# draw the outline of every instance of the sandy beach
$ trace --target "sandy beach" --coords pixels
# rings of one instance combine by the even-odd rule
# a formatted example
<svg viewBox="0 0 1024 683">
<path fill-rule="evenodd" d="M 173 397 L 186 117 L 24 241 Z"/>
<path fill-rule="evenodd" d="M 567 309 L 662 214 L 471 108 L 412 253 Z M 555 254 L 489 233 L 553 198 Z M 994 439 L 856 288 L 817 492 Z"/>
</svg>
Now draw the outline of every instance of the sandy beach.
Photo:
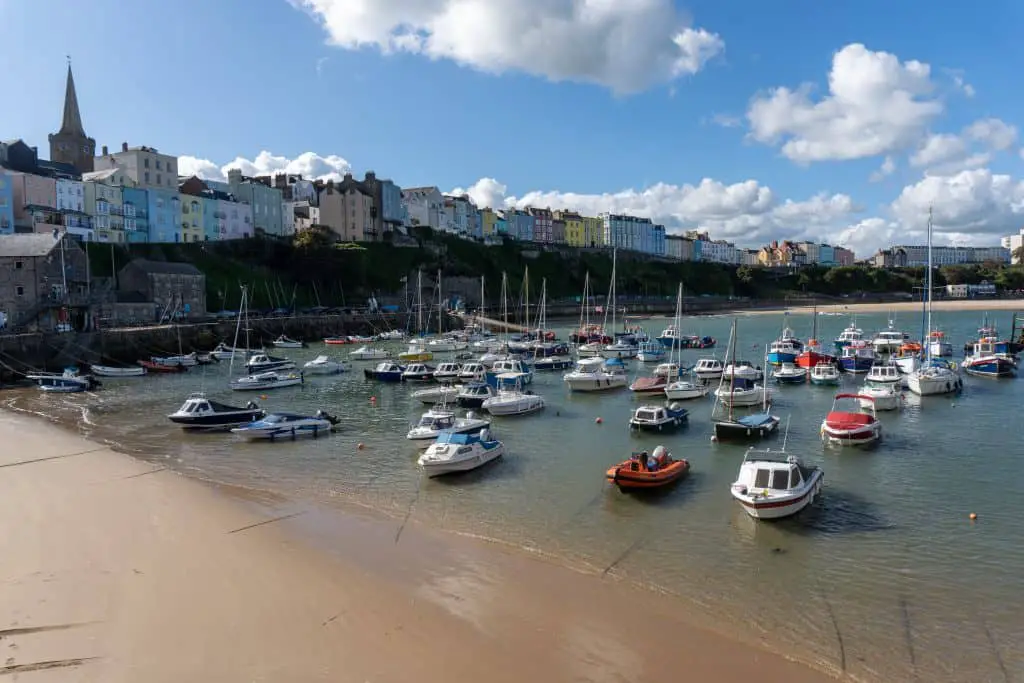
<svg viewBox="0 0 1024 683">
<path fill-rule="evenodd" d="M 436 533 L 394 521 L 267 498 L 255 500 L 108 449 L 37 418 L 0 411 L 0 513 L 2 517 L 0 597 L 0 672 L 25 681 L 181 682 L 186 681 L 476 682 L 481 681 L 746 681 L 808 683 L 834 680 L 825 674 L 750 643 L 736 640 L 692 622 L 682 601 L 630 586 L 609 573 L 580 573 L 490 543 Z"/>
<path fill-rule="evenodd" d="M 988 311 L 1018 311 L 1024 314 L 1024 299 L 948 299 L 933 301 L 933 311 L 977 311 L 981 313 Z M 855 315 L 859 313 L 886 313 L 921 312 L 921 301 L 905 301 L 889 303 L 858 303 L 823 305 L 817 307 L 818 313 L 833 313 Z M 777 314 L 784 310 L 794 313 L 811 313 L 815 308 L 811 306 L 795 306 L 779 310 L 742 309 L 736 312 L 747 314 Z"/>
</svg>

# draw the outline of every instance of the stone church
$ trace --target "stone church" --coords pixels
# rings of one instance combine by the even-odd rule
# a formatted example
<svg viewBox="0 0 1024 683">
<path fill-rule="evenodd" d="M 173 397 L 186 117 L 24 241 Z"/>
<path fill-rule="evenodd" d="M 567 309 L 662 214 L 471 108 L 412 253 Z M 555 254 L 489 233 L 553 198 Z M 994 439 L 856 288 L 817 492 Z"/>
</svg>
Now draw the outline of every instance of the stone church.
<svg viewBox="0 0 1024 683">
<path fill-rule="evenodd" d="M 93 171 L 96 143 L 94 139 L 86 135 L 82 122 L 70 62 L 68 66 L 62 124 L 58 133 L 48 135 L 50 147 L 50 160 L 72 164 L 80 174 Z"/>
</svg>

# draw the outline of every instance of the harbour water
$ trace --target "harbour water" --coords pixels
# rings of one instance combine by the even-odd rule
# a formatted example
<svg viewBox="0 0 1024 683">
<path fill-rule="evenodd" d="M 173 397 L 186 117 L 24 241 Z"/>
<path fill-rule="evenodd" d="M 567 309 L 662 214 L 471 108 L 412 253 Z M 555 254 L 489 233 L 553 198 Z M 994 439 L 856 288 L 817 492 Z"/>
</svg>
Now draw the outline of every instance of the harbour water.
<svg viewBox="0 0 1024 683">
<path fill-rule="evenodd" d="M 804 385 L 778 387 L 773 412 L 782 417 L 787 450 L 824 469 L 825 485 L 821 500 L 797 518 L 776 523 L 751 521 L 728 494 L 743 456 L 744 446 L 710 443 L 712 399 L 689 401 L 690 427 L 673 435 L 631 435 L 626 422 L 640 399 L 626 390 L 604 394 L 570 394 L 558 373 L 538 373 L 532 388 L 548 400 L 544 413 L 495 420 L 493 434 L 505 442 L 507 456 L 490 467 L 455 479 L 425 480 L 415 463 L 418 451 L 403 436 L 425 407 L 408 396 L 415 387 L 365 381 L 359 363 L 346 375 L 307 378 L 306 384 L 257 396 L 228 390 L 228 362 L 182 374 L 134 379 L 106 379 L 97 393 L 46 396 L 31 388 L 0 393 L 4 406 L 51 416 L 139 456 L 168 463 L 194 476 L 320 501 L 354 503 L 450 531 L 481 536 L 545 554 L 571 566 L 610 573 L 683 598 L 713 626 L 865 681 L 1024 681 L 1024 517 L 1021 512 L 1024 379 L 991 380 L 968 377 L 962 395 L 920 398 L 907 393 L 901 411 L 881 414 L 884 440 L 871 450 L 824 448 L 818 430 L 836 388 Z M 224 434 L 186 434 L 166 420 L 188 393 L 199 390 L 234 405 L 256 398 L 270 410 L 313 411 L 320 407 L 340 417 L 340 431 L 326 438 L 277 444 L 241 442 Z M 692 463 L 691 476 L 671 491 L 652 497 L 626 496 L 606 484 L 603 471 L 635 450 L 650 450 L 660 443 Z M 738 355 L 761 366 L 766 344 L 777 336 L 784 322 L 782 315 L 739 316 Z M 976 313 L 942 313 L 935 321 L 958 352 L 982 322 Z M 732 317 L 687 319 L 685 332 L 717 337 L 722 357 Z M 819 336 L 826 348 L 849 321 L 844 317 L 819 317 Z M 321 353 L 342 357 L 352 348 L 314 348 L 273 352 L 303 362 Z M 886 315 L 860 315 L 856 322 L 869 334 L 885 327 Z M 810 315 L 784 319 L 802 339 L 811 335 Z M 907 315 L 896 324 L 919 338 L 920 317 Z M 654 335 L 670 321 L 661 318 L 642 323 Z M 844 376 L 842 390 L 853 390 L 863 378 Z M 683 351 L 687 365 L 710 352 Z M 630 375 L 644 374 L 643 365 L 631 362 Z"/>
</svg>

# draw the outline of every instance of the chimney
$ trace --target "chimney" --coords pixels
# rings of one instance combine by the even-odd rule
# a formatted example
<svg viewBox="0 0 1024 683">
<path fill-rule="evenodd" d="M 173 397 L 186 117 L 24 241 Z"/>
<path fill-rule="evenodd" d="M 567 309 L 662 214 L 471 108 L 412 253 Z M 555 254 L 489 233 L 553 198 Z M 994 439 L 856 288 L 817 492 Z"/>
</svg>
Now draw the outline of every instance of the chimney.
<svg viewBox="0 0 1024 683">
<path fill-rule="evenodd" d="M 123 142 L 122 145 L 122 152 L 127 152 L 128 150 L 128 144 L 127 142 Z"/>
<path fill-rule="evenodd" d="M 106 145 L 102 146 L 102 152 L 101 156 L 108 156 L 109 152 L 108 153 L 108 148 Z"/>
</svg>

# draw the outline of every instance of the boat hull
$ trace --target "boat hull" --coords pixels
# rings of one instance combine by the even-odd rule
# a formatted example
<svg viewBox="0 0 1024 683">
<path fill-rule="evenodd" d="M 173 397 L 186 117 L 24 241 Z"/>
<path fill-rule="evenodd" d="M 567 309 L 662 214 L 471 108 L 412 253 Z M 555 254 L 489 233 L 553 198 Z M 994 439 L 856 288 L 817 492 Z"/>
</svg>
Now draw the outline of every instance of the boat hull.
<svg viewBox="0 0 1024 683">
<path fill-rule="evenodd" d="M 255 409 L 226 413 L 207 415 L 197 417 L 189 415 L 178 415 L 174 414 L 167 416 L 170 421 L 181 426 L 187 430 L 206 431 L 224 430 L 257 421 L 265 417 L 265 411 L 261 409 Z"/>
<path fill-rule="evenodd" d="M 92 375 L 111 378 L 124 377 L 133 377 L 144 376 L 147 370 L 143 367 L 133 367 L 124 368 L 96 365 L 92 365 L 90 368 Z"/>
<path fill-rule="evenodd" d="M 961 364 L 963 371 L 973 376 L 996 378 L 1007 378 L 1016 376 L 1016 365 L 1009 359 L 997 357 L 984 357 L 975 359 L 969 358 L 964 360 Z"/>
<path fill-rule="evenodd" d="M 875 362 L 874 358 L 848 357 L 840 358 L 840 367 L 846 372 L 857 374 L 867 373 Z"/>
<path fill-rule="evenodd" d="M 774 351 L 768 354 L 767 358 L 770 365 L 780 365 L 784 363 L 795 363 L 797 357 L 797 353 Z"/>
<path fill-rule="evenodd" d="M 246 440 L 267 440 L 271 441 L 288 440 L 293 440 L 303 437 L 317 438 L 331 431 L 333 426 L 329 421 L 324 420 L 316 423 L 296 426 L 273 427 L 252 429 L 232 429 L 232 433 Z"/>
<path fill-rule="evenodd" d="M 743 494 L 733 489 L 732 494 L 735 500 L 740 503 L 746 513 L 755 519 L 766 520 L 782 519 L 796 514 L 811 504 L 820 493 L 823 480 L 823 476 L 819 469 L 813 473 L 813 480 L 803 492 L 787 497 L 767 497 L 759 499 L 748 494 Z"/>
<path fill-rule="evenodd" d="M 593 392 L 615 390 L 626 387 L 626 377 L 620 378 L 614 378 L 566 378 L 565 381 L 571 391 L 580 392 Z"/>
<path fill-rule="evenodd" d="M 459 460 L 427 460 L 422 456 L 418 463 L 429 478 L 467 472 L 477 469 L 502 457 L 504 450 L 503 444 L 500 443 L 490 448 L 484 448 L 474 449 L 473 455 Z"/>
<path fill-rule="evenodd" d="M 776 432 L 779 424 L 778 418 L 773 418 L 758 424 L 747 424 L 737 421 L 720 421 L 714 423 L 714 436 L 719 440 L 730 441 L 753 440 L 764 438 L 769 436 Z"/>
<path fill-rule="evenodd" d="M 907 386 L 911 392 L 920 396 L 950 394 L 962 390 L 962 379 L 953 373 L 941 376 L 923 376 L 919 372 L 907 375 Z"/>
<path fill-rule="evenodd" d="M 676 460 L 664 467 L 653 472 L 645 470 L 631 470 L 632 461 L 628 461 L 610 468 L 606 473 L 606 479 L 624 492 L 635 491 L 643 491 L 662 488 L 677 482 L 689 474 L 690 468 L 689 461 L 685 460 Z"/>
<path fill-rule="evenodd" d="M 681 400 L 691 400 L 701 398 L 707 395 L 709 389 L 703 385 L 686 382 L 678 384 L 670 384 L 665 387 L 664 392 L 668 401 Z"/>
<path fill-rule="evenodd" d="M 629 425 L 631 430 L 659 432 L 674 431 L 688 425 L 688 416 L 684 415 L 680 417 L 675 417 L 660 421 L 655 422 L 647 421 L 639 421 L 635 419 L 630 420 Z"/>
<path fill-rule="evenodd" d="M 511 416 L 528 414 L 544 409 L 545 405 L 544 401 L 538 396 L 532 396 L 528 399 L 520 399 L 508 401 L 496 400 L 494 398 L 483 401 L 481 407 L 493 416 Z"/>
</svg>

